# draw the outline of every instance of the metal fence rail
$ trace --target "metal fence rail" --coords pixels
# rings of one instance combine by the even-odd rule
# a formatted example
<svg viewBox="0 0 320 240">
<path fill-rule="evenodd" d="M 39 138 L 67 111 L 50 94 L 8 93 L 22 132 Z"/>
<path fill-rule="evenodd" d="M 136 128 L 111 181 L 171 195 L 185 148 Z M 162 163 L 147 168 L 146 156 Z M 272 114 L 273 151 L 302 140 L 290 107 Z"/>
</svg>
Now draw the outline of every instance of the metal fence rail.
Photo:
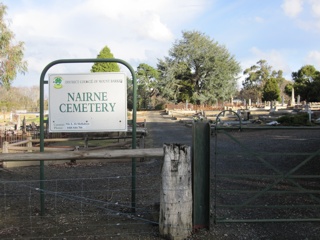
<svg viewBox="0 0 320 240">
<path fill-rule="evenodd" d="M 215 157 L 214 170 L 214 182 L 215 186 L 214 197 L 214 218 L 216 223 L 223 222 L 267 222 L 320 221 L 320 174 L 319 170 L 320 164 L 319 131 L 310 130 L 292 129 L 288 130 L 275 128 L 266 130 L 252 129 L 248 131 L 233 131 L 217 128 L 214 132 L 214 151 Z M 304 136 L 307 131 L 308 135 Z"/>
</svg>

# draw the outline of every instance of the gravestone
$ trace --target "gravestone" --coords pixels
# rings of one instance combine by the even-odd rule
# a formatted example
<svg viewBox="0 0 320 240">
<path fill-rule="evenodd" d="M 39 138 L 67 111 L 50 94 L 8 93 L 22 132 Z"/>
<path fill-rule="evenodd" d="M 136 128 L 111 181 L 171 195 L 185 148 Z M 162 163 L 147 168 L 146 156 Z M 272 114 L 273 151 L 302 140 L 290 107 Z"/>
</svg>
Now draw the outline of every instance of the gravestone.
<svg viewBox="0 0 320 240">
<path fill-rule="evenodd" d="M 291 101 L 291 106 L 295 106 L 296 104 L 295 103 L 295 99 L 294 88 L 292 88 L 292 92 Z"/>
</svg>

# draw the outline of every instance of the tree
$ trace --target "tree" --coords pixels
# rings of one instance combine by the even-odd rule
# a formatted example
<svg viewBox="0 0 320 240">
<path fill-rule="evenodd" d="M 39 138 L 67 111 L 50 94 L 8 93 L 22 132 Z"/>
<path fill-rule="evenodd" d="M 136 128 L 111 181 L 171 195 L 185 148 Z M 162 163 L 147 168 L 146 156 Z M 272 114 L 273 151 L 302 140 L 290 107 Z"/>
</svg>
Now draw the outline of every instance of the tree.
<svg viewBox="0 0 320 240">
<path fill-rule="evenodd" d="M 15 43 L 15 36 L 13 32 L 9 29 L 5 21 L 4 16 L 6 15 L 6 11 L 7 7 L 0 2 L 0 85 L 6 87 L 4 88 L 9 89 L 13 80 L 16 78 L 17 72 L 24 74 L 27 70 L 27 62 L 23 60 L 24 52 L 23 54 L 24 48 L 24 42 L 19 42 Z"/>
<path fill-rule="evenodd" d="M 246 91 L 247 91 L 251 93 L 251 98 L 256 101 L 260 100 L 263 96 L 263 92 L 265 84 L 271 79 L 275 79 L 278 85 L 278 88 L 285 80 L 282 75 L 283 74 L 282 70 L 277 70 L 279 71 L 272 70 L 272 67 L 268 65 L 267 61 L 265 60 L 261 60 L 257 62 L 257 65 L 254 65 L 249 68 L 245 69 L 244 73 L 242 74 L 247 75 L 245 79 L 242 84 L 243 84 L 244 93 Z M 268 95 L 268 93 L 265 94 Z"/>
<path fill-rule="evenodd" d="M 0 110 L 4 111 L 5 110 L 9 112 L 21 109 L 29 111 L 33 111 L 35 112 L 39 110 L 39 93 L 38 88 L 37 86 L 34 86 L 30 87 L 11 87 L 10 89 L 6 89 L 2 87 L 0 87 Z"/>
<path fill-rule="evenodd" d="M 280 90 L 278 82 L 278 80 L 274 78 L 271 78 L 267 80 L 265 86 L 264 84 L 262 99 L 264 101 L 273 101 L 275 100 L 279 101 L 280 99 Z"/>
<path fill-rule="evenodd" d="M 177 40 L 169 52 L 169 56 L 158 62 L 158 69 L 160 73 L 159 83 L 161 87 L 161 94 L 171 100 L 179 102 L 188 101 L 192 103 L 204 103 L 211 104 L 221 99 L 228 99 L 236 90 L 237 76 L 241 70 L 239 64 L 223 45 L 222 46 L 212 40 L 207 36 L 197 31 L 187 31 L 182 33 L 183 36 L 181 40 Z"/>
<path fill-rule="evenodd" d="M 127 109 L 129 109 L 131 111 L 133 108 L 133 81 L 132 79 L 127 77 Z"/>
<path fill-rule="evenodd" d="M 141 63 L 137 68 L 136 74 L 137 78 L 138 98 L 138 106 L 143 108 L 147 108 L 151 106 L 155 108 L 155 99 L 150 99 L 153 97 L 158 93 L 158 91 L 156 87 L 156 82 L 159 76 L 159 72 L 155 69 L 147 64 L 143 63 Z"/>
<path fill-rule="evenodd" d="M 306 65 L 302 67 L 296 72 L 292 72 L 292 76 L 294 83 L 293 85 L 295 92 L 296 95 L 300 95 L 301 99 L 309 102 L 320 101 L 320 95 L 319 97 L 320 87 L 320 73 L 314 66 L 310 65 Z"/>
<path fill-rule="evenodd" d="M 287 85 L 285 87 L 284 91 L 287 95 L 291 97 L 292 95 L 292 93 L 293 83 L 287 83 Z"/>
<path fill-rule="evenodd" d="M 120 72 L 120 69 L 117 63 L 113 62 L 97 62 L 99 63 L 94 63 L 91 69 L 91 72 Z M 97 57 L 98 59 L 109 58 L 114 58 L 114 57 L 110 50 L 106 45 L 100 52 L 98 56 Z"/>
</svg>

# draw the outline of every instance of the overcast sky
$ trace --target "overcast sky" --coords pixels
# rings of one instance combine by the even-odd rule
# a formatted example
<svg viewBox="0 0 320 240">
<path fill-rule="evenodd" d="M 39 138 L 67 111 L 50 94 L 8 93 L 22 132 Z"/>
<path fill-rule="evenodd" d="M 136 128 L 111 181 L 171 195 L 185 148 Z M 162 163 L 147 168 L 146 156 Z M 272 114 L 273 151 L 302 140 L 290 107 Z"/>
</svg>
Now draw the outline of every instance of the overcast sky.
<svg viewBox="0 0 320 240">
<path fill-rule="evenodd" d="M 230 52 L 240 63 L 243 69 L 250 67 L 261 59 L 265 59 L 276 70 L 283 70 L 286 78 L 291 81 L 291 72 L 296 71 L 306 64 L 312 64 L 320 71 L 320 0 L 173 0 L 1 0 L 8 8 L 6 18 L 10 24 L 10 28 L 15 34 L 16 40 L 25 42 L 25 59 L 28 63 L 28 71 L 24 76 L 19 75 L 12 86 L 27 86 L 38 85 L 41 72 L 46 65 L 52 61 L 59 59 L 72 58 L 95 58 L 101 49 L 107 45 L 116 58 L 124 59 L 135 69 L 141 63 L 146 63 L 155 67 L 159 59 L 167 55 L 175 40 L 181 39 L 183 31 L 196 30 L 204 33 L 214 40 L 227 47 Z M 89 72 L 91 64 L 74 65 L 70 64 L 53 67 L 49 72 L 60 73 L 74 73 Z"/>
</svg>

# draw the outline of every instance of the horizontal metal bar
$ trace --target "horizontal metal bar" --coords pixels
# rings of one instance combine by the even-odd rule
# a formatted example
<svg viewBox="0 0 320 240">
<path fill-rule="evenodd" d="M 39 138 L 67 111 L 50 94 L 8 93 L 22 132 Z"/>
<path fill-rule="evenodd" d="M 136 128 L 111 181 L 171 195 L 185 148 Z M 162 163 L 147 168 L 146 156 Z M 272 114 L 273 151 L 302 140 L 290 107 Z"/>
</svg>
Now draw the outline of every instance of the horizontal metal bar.
<svg viewBox="0 0 320 240">
<path fill-rule="evenodd" d="M 216 209 L 228 208 L 231 209 L 238 209 L 257 208 L 274 209 L 291 209 L 306 208 L 310 208 L 308 209 L 315 208 L 320 208 L 320 205 L 215 205 Z"/>
<path fill-rule="evenodd" d="M 260 126 L 256 127 L 252 127 L 244 126 L 242 124 L 241 131 L 246 130 L 251 130 L 249 131 L 255 130 L 259 131 L 260 130 L 320 130 L 320 127 L 316 126 L 304 127 L 297 127 L 287 126 L 289 127 L 283 126 L 273 126 L 265 127 L 267 126 L 262 127 Z M 221 131 L 232 130 L 239 130 L 239 126 L 237 127 L 232 126 L 230 127 L 219 127 L 211 126 L 211 130 Z"/>
<path fill-rule="evenodd" d="M 261 156 L 299 156 L 307 156 L 312 154 L 314 152 L 261 152 L 243 151 L 232 152 L 228 151 L 215 151 L 215 154 L 218 155 L 235 155 L 239 156 L 243 155 L 247 156 L 248 154 L 252 156 L 256 156 L 254 155 Z M 319 153 L 318 155 L 320 155 Z"/>
<path fill-rule="evenodd" d="M 216 178 L 220 177 L 223 178 L 259 178 L 259 180 L 263 179 L 264 178 L 268 178 L 270 179 L 282 177 L 284 175 L 278 175 L 280 174 L 274 175 L 257 175 L 239 174 L 215 174 Z M 288 179 L 305 179 L 316 178 L 320 178 L 320 175 L 291 175 L 286 178 Z"/>
<path fill-rule="evenodd" d="M 255 223 L 280 222 L 320 222 L 320 218 L 302 218 L 292 219 L 288 218 L 290 219 L 216 219 L 215 222 L 218 223 Z"/>
<path fill-rule="evenodd" d="M 267 194 L 286 194 L 290 195 L 295 194 L 304 194 L 308 193 L 311 194 L 315 194 L 320 193 L 320 190 L 314 190 L 292 191 L 280 191 L 272 190 L 274 191 L 269 191 L 265 192 L 265 196 Z M 219 193 L 257 193 L 261 191 L 259 190 L 245 190 L 227 189 L 223 189 L 221 190 L 217 189 L 216 192 Z"/>
</svg>

